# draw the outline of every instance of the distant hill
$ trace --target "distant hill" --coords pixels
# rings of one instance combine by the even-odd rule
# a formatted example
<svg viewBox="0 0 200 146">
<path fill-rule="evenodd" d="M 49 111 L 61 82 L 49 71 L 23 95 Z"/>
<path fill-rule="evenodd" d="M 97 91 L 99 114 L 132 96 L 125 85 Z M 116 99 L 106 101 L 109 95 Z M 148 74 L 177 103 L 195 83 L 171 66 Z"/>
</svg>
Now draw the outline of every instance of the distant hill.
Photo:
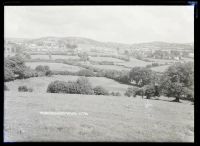
<svg viewBox="0 0 200 146">
<path fill-rule="evenodd" d="M 20 44 L 24 46 L 32 44 L 39 44 L 41 45 L 46 42 L 47 43 L 54 43 L 55 45 L 66 44 L 75 44 L 83 48 L 99 47 L 106 48 L 115 49 L 119 48 L 121 50 L 127 49 L 128 50 L 141 49 L 141 50 L 145 48 L 156 49 L 163 49 L 161 50 L 169 49 L 173 49 L 178 50 L 176 49 L 185 50 L 193 50 L 194 48 L 194 47 L 193 43 L 177 43 L 159 42 L 153 42 L 141 43 L 129 44 L 113 42 L 102 42 L 87 38 L 79 37 L 41 37 L 43 38 L 32 39 L 28 39 L 18 38 L 20 39 L 14 38 L 7 38 L 6 41 L 8 41 Z"/>
<path fill-rule="evenodd" d="M 147 42 L 149 43 L 144 43 L 132 44 L 132 47 L 135 48 L 144 48 L 159 49 L 163 49 L 161 50 L 170 49 L 181 49 L 185 50 L 183 49 L 189 50 L 193 50 L 194 48 L 194 47 L 193 43 L 176 43 L 160 42 Z"/>
</svg>

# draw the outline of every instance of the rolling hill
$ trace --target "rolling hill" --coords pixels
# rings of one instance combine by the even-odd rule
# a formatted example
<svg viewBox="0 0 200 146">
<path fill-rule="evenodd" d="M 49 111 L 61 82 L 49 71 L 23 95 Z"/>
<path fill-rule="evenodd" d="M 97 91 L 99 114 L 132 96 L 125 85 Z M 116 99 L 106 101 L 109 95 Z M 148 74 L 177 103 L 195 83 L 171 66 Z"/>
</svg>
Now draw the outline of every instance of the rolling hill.
<svg viewBox="0 0 200 146">
<path fill-rule="evenodd" d="M 79 37 L 41 37 L 43 38 L 31 39 L 25 39 L 19 38 L 21 39 L 13 38 L 8 38 L 5 40 L 10 42 L 17 43 L 21 43 L 19 44 L 23 46 L 38 45 L 43 45 L 46 43 L 54 44 L 56 46 L 70 44 L 74 44 L 82 48 L 95 48 L 100 49 L 102 48 L 113 49 L 117 50 L 118 48 L 121 50 L 129 50 L 140 49 L 142 50 L 146 48 L 156 49 L 160 49 L 164 50 L 167 49 L 191 50 L 191 52 L 194 48 L 194 47 L 193 43 L 178 43 L 158 42 L 153 42 L 141 43 L 129 44 L 113 42 L 102 42 L 87 38 Z"/>
</svg>

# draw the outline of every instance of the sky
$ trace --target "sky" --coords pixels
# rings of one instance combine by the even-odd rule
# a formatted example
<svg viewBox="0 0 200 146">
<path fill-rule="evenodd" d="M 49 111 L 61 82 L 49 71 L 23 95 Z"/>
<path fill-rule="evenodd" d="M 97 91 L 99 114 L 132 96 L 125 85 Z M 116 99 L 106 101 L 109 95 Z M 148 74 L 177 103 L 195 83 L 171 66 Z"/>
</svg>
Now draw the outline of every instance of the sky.
<svg viewBox="0 0 200 146">
<path fill-rule="evenodd" d="M 67 37 L 71 36 L 76 37 L 84 37 L 93 39 L 99 41 L 107 42 L 134 43 L 157 41 L 183 43 L 192 43 L 194 40 L 194 6 L 4 6 L 4 38 L 36 38 L 52 36 L 57 37 Z"/>
</svg>

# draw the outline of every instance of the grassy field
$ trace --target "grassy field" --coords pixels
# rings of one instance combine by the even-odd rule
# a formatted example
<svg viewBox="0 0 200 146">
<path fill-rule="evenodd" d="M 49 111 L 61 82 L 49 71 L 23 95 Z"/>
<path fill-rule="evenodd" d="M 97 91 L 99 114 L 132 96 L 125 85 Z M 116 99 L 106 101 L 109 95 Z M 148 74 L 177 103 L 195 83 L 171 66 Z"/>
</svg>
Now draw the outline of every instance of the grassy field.
<svg viewBox="0 0 200 146">
<path fill-rule="evenodd" d="M 59 59 L 79 59 L 79 57 L 78 56 L 74 56 L 62 55 L 51 55 L 52 59 L 51 57 L 52 60 Z M 44 59 L 49 60 L 49 55 L 31 55 L 31 59 Z"/>
<path fill-rule="evenodd" d="M 61 63 L 57 63 L 43 62 L 26 62 L 25 65 L 30 67 L 30 68 L 34 69 L 37 67 L 35 66 L 41 65 L 45 65 L 49 66 L 52 71 L 70 71 L 75 72 L 80 70 L 81 68 L 82 67 L 72 66 L 74 65 L 69 65 Z"/>
<path fill-rule="evenodd" d="M 95 61 L 99 61 L 99 62 L 104 61 L 117 62 L 115 63 L 120 62 L 125 62 L 125 61 L 120 59 L 109 57 L 90 57 L 90 60 Z"/>
<path fill-rule="evenodd" d="M 110 65 L 90 65 L 96 68 L 108 70 L 120 70 L 118 71 L 125 70 L 129 70 L 132 68 L 122 67 L 124 66 Z"/>
<path fill-rule="evenodd" d="M 162 64 L 174 62 L 176 60 L 166 59 L 159 59 L 149 58 L 145 58 L 156 63 L 161 63 Z"/>
<path fill-rule="evenodd" d="M 33 88 L 34 91 L 32 92 L 38 92 L 45 93 L 47 89 L 49 83 L 56 80 L 67 81 L 75 81 L 77 80 L 79 76 L 74 76 L 58 75 L 54 75 L 50 77 L 40 77 L 30 78 L 22 80 L 17 80 L 9 82 L 6 83 L 6 84 L 11 91 L 17 91 L 19 86 L 25 85 L 29 87 Z M 91 82 L 92 86 L 96 86 L 99 85 L 105 88 L 111 92 L 112 91 L 119 92 L 122 94 L 126 91 L 129 86 L 124 84 L 121 84 L 111 79 L 106 78 L 102 77 L 88 77 L 89 81 Z"/>
<path fill-rule="evenodd" d="M 126 65 L 124 66 L 132 68 L 138 66 L 145 67 L 147 65 L 152 63 L 150 62 L 144 62 L 146 61 L 139 60 L 135 58 L 130 58 L 130 61 L 129 62 L 117 63 L 121 65 Z"/>
<path fill-rule="evenodd" d="M 163 72 L 167 70 L 170 65 L 161 65 L 163 66 L 153 67 L 150 69 L 157 72 Z"/>
<path fill-rule="evenodd" d="M 139 142 L 143 141 L 156 142 L 167 142 L 171 141 L 176 142 L 194 142 L 194 106 L 188 103 L 177 103 L 158 100 L 150 100 L 138 98 L 104 96 L 59 94 L 42 93 L 23 93 L 8 91 L 5 92 L 4 111 L 4 142 L 27 141 L 107 141 L 124 141 Z M 67 115 L 46 115 L 41 112 L 67 112 Z M 81 112 L 85 112 L 87 115 L 77 115 Z M 76 112 L 76 115 L 69 114 L 69 112 Z"/>
</svg>

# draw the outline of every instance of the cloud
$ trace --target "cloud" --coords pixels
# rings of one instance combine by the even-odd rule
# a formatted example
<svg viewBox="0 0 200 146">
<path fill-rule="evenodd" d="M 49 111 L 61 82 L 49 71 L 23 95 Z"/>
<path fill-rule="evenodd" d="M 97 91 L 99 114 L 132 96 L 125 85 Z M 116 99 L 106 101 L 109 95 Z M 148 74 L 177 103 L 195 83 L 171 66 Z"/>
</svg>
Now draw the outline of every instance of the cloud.
<svg viewBox="0 0 200 146">
<path fill-rule="evenodd" d="M 5 6 L 5 37 L 10 37 L 33 38 L 47 36 L 56 36 L 60 37 L 75 36 L 86 37 L 102 41 L 108 41 L 128 43 L 156 41 L 181 42 L 193 42 L 194 28 L 194 6 Z"/>
</svg>

